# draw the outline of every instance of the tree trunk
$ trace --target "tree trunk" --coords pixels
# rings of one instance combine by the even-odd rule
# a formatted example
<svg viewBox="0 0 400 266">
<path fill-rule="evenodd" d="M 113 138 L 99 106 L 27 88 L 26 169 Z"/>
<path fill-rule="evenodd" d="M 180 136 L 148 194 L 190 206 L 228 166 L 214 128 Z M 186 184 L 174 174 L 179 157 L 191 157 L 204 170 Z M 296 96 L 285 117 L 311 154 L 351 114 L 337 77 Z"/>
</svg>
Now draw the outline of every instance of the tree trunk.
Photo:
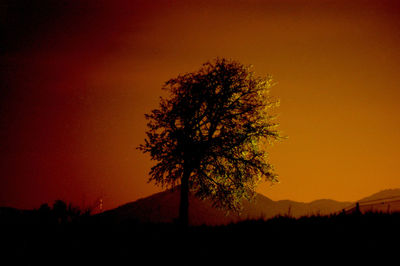
<svg viewBox="0 0 400 266">
<path fill-rule="evenodd" d="M 179 216 L 179 222 L 180 224 L 183 228 L 188 227 L 189 221 L 189 183 L 190 171 L 186 169 L 184 169 L 184 171 L 183 175 L 181 179 L 181 186 Z"/>
</svg>

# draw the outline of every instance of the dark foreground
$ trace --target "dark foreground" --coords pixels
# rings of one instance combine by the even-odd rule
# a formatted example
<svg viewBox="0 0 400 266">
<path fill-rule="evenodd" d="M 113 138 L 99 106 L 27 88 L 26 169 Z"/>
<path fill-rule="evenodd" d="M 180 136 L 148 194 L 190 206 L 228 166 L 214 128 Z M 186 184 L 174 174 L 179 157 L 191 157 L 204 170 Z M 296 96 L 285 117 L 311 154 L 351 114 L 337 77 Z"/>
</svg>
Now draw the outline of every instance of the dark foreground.
<svg viewBox="0 0 400 266">
<path fill-rule="evenodd" d="M 359 265 L 366 263 L 378 265 L 386 265 L 390 262 L 397 263 L 400 252 L 400 214 L 367 213 L 363 214 L 338 215 L 327 217 L 306 217 L 298 219 L 287 217 L 278 217 L 267 221 L 255 220 L 217 227 L 189 227 L 185 231 L 173 224 L 140 224 L 133 222 L 122 224 L 111 224 L 89 216 L 72 221 L 59 223 L 38 221 L 32 222 L 1 220 L 1 254 L 2 265 L 153 265 L 157 264 L 168 265 L 190 265 L 195 264 L 214 265 L 218 264 L 225 265 L 232 263 L 248 265 L 253 262 L 262 265 L 325 265 L 329 264 L 344 265 Z"/>
</svg>

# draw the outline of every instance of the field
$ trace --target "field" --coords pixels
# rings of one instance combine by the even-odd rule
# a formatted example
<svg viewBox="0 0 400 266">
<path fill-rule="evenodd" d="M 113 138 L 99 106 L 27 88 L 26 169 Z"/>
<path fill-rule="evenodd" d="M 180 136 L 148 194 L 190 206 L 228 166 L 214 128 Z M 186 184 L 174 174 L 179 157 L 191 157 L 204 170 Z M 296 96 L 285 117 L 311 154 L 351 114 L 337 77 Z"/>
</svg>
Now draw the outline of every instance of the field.
<svg viewBox="0 0 400 266">
<path fill-rule="evenodd" d="M 113 224 L 101 222 L 89 215 L 69 222 L 55 223 L 32 222 L 22 221 L 10 223 L 2 219 L 1 232 L 4 255 L 1 257 L 13 263 L 2 265 L 115 265 L 176 264 L 180 265 L 230 263 L 242 262 L 246 265 L 253 263 L 268 265 L 276 264 L 281 265 L 306 263 L 310 265 L 316 265 L 357 263 L 379 261 L 377 262 L 389 261 L 397 255 L 400 236 L 400 213 L 363 213 L 303 217 L 298 219 L 282 216 L 267 220 L 250 220 L 224 226 L 198 226 L 182 229 L 173 224 L 143 224 L 132 222 Z"/>
</svg>

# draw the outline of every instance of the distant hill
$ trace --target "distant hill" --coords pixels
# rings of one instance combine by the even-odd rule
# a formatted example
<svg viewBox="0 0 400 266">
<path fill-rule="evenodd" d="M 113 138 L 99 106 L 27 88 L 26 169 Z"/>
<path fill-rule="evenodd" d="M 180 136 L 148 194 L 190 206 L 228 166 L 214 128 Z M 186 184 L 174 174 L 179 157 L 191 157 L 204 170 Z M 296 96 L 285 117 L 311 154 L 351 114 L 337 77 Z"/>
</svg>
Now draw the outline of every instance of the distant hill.
<svg viewBox="0 0 400 266">
<path fill-rule="evenodd" d="M 384 213 L 393 212 L 400 212 L 400 189 L 386 189 L 372 195 L 364 198 L 358 201 L 359 203 L 360 210 L 362 213 L 369 212 L 386 212 Z M 346 209 L 347 212 L 351 212 L 355 210 L 355 203 Z"/>
<path fill-rule="evenodd" d="M 261 194 L 257 194 L 255 202 L 243 201 L 243 210 L 241 214 L 233 213 L 226 215 L 225 211 L 213 207 L 210 201 L 206 200 L 201 200 L 190 194 L 190 215 L 189 220 L 192 225 L 221 225 L 246 219 L 268 219 L 280 215 L 288 215 L 297 218 L 302 216 L 317 215 L 326 215 L 339 212 L 345 209 L 348 214 L 355 210 L 356 202 L 340 202 L 328 199 L 322 199 L 306 203 L 287 200 L 274 201 Z M 180 196 L 179 187 L 174 190 L 169 190 L 152 195 L 104 212 L 93 216 L 103 222 L 122 223 L 133 221 L 139 222 L 162 223 L 169 223 L 174 221 L 178 216 Z M 387 189 L 358 200 L 361 212 L 365 213 L 369 211 L 380 212 L 400 212 L 400 189 Z M 0 223 L 29 223 L 38 219 L 33 210 L 20 210 L 15 208 L 5 207 L 0 207 Z"/>
<path fill-rule="evenodd" d="M 174 221 L 178 216 L 180 196 L 179 188 L 173 190 L 169 190 L 151 195 L 151 196 L 129 203 L 123 205 L 114 209 L 107 211 L 97 215 L 100 218 L 106 219 L 108 221 L 120 223 L 120 222 L 135 221 L 140 222 L 163 223 L 169 223 Z M 224 211 L 212 207 L 211 201 L 203 201 L 190 194 L 189 200 L 190 208 L 190 220 L 192 225 L 208 224 L 209 225 L 224 224 L 228 223 L 234 219 L 232 216 L 227 216 Z"/>
<path fill-rule="evenodd" d="M 391 198 L 395 198 L 400 197 L 400 189 L 386 189 L 371 195 L 360 200 L 358 201 L 361 202 L 370 201 L 384 199 Z"/>
<path fill-rule="evenodd" d="M 289 215 L 294 217 L 298 217 L 318 214 L 325 215 L 342 210 L 353 203 L 349 202 L 339 202 L 332 200 L 323 199 L 307 203 L 297 202 L 288 200 L 278 201 L 274 201 L 261 194 L 257 194 L 255 202 L 243 201 L 243 210 L 241 214 L 233 213 L 226 215 L 225 211 L 213 207 L 210 201 L 206 200 L 201 200 L 191 195 L 189 201 L 189 220 L 192 225 L 219 225 L 246 219 L 257 219 L 261 218 L 268 219 L 280 215 Z M 98 215 L 99 218 L 110 220 L 114 222 L 123 222 L 127 221 L 148 222 L 156 223 L 163 222 L 172 222 L 178 217 L 179 203 L 179 196 L 180 198 L 179 188 L 158 193 L 142 199 L 121 206 Z"/>
</svg>

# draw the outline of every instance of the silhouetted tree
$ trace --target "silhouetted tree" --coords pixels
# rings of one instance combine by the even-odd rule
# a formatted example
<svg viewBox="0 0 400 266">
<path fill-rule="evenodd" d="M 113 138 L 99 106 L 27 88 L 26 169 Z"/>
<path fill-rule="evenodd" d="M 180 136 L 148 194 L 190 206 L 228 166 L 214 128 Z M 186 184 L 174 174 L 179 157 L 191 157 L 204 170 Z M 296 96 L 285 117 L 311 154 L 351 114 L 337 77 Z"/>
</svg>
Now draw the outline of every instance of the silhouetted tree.
<svg viewBox="0 0 400 266">
<path fill-rule="evenodd" d="M 359 202 L 356 202 L 356 204 L 354 214 L 356 215 L 360 215 L 361 213 Z"/>
<path fill-rule="evenodd" d="M 144 143 L 138 148 L 146 153 L 150 153 L 152 159 L 158 162 L 150 170 L 150 180 L 160 185 L 173 187 L 181 183 L 181 196 L 179 214 L 179 220 L 184 225 L 188 225 L 188 195 L 190 190 L 198 197 L 211 199 L 216 207 L 222 207 L 228 210 L 236 210 L 240 208 L 243 197 L 250 199 L 255 195 L 254 190 L 261 180 L 277 181 L 277 176 L 268 162 L 266 149 L 266 145 L 281 138 L 273 116 L 270 112 L 271 107 L 277 106 L 278 102 L 272 100 L 268 90 L 273 84 L 272 77 L 256 77 L 251 66 L 245 66 L 235 61 L 224 59 L 218 59 L 205 63 L 199 71 L 182 75 L 166 82 L 163 88 L 171 94 L 168 99 L 160 98 L 160 107 L 146 115 L 149 129 Z"/>
<path fill-rule="evenodd" d="M 51 210 L 50 206 L 46 203 L 43 203 L 38 210 L 40 221 L 40 222 L 45 223 L 50 223 L 51 219 Z"/>
<path fill-rule="evenodd" d="M 56 200 L 53 205 L 53 207 L 52 211 L 55 218 L 58 223 L 65 223 L 67 220 L 67 205 L 64 201 L 60 200 Z"/>
<path fill-rule="evenodd" d="M 41 205 L 38 210 L 39 212 L 45 214 L 43 215 L 48 215 L 51 211 L 51 210 L 50 206 L 46 203 L 45 203 L 41 204 Z"/>
</svg>

